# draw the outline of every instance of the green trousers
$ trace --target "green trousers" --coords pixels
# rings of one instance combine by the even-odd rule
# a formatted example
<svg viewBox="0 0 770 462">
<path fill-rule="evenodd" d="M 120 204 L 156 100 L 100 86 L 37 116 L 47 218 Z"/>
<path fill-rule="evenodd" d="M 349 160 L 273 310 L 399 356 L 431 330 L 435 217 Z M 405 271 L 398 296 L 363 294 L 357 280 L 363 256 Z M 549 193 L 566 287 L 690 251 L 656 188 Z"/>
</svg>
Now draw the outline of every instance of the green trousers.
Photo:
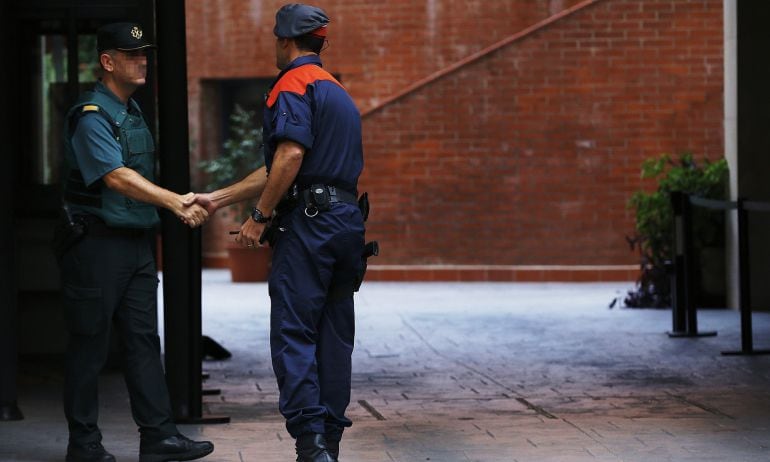
<svg viewBox="0 0 770 462">
<path fill-rule="evenodd" d="M 63 283 L 64 315 L 70 335 L 66 358 L 66 367 L 64 389 L 64 408 L 69 427 L 70 442 L 81 445 L 102 440 L 98 424 L 98 376 L 108 357 L 110 333 L 113 326 L 120 331 L 124 353 L 123 366 L 133 417 L 138 426 L 143 441 L 154 442 L 179 433 L 172 419 L 171 407 L 160 357 L 160 343 L 157 327 L 157 291 L 158 281 L 155 263 L 151 248 L 150 232 L 112 236 L 88 235 L 65 253 L 60 262 Z"/>
</svg>

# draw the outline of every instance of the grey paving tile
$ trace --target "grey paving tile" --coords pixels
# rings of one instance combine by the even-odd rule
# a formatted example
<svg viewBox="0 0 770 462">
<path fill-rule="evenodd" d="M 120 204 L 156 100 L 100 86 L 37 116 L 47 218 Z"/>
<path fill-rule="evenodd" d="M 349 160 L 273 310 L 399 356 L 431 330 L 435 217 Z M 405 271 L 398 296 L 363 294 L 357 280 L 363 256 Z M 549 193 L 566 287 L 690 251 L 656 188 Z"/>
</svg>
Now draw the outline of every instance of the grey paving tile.
<svg viewBox="0 0 770 462">
<path fill-rule="evenodd" d="M 719 352 L 740 346 L 738 313 L 721 310 L 701 311 L 699 318 L 702 329 L 718 329 L 718 337 L 695 339 L 669 339 L 664 332 L 671 327 L 669 310 L 606 309 L 610 300 L 624 293 L 631 284 L 521 284 L 367 283 L 357 296 L 357 336 L 354 354 L 353 399 L 348 413 L 355 423 L 342 441 L 342 461 L 540 462 L 625 461 L 770 461 L 770 357 L 725 357 Z M 293 446 L 276 407 L 278 393 L 269 358 L 269 308 L 266 284 L 231 284 L 225 271 L 205 271 L 203 331 L 233 352 L 231 361 L 203 363 L 211 377 L 204 387 L 222 389 L 222 395 L 204 397 L 204 410 L 232 417 L 231 425 L 182 426 L 188 436 L 213 440 L 218 448 L 206 461 L 293 461 Z M 62 461 L 67 435 L 60 403 L 61 374 L 56 366 L 24 364 L 21 401 L 26 421 L 0 424 L 0 461 Z M 121 376 L 112 370 L 103 376 L 101 419 L 107 447 L 123 460 L 137 460 L 138 436 L 128 410 L 127 397 Z M 755 331 L 770 333 L 770 313 L 755 313 Z"/>
</svg>

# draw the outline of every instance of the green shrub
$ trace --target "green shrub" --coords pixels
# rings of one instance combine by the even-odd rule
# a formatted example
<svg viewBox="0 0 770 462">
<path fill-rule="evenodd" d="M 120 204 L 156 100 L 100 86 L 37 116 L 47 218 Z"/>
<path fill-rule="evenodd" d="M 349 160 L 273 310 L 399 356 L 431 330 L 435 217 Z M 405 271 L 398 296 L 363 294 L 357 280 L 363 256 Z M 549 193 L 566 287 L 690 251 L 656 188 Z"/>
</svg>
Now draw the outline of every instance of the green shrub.
<svg viewBox="0 0 770 462">
<path fill-rule="evenodd" d="M 634 290 L 629 292 L 625 300 L 626 306 L 639 307 L 671 307 L 671 292 L 669 276 L 666 272 L 665 263 L 674 259 L 674 242 L 673 213 L 670 197 L 670 192 L 677 191 L 712 199 L 725 199 L 727 191 L 728 169 L 725 158 L 712 162 L 705 160 L 698 164 L 689 152 L 674 160 L 667 154 L 645 160 L 642 165 L 642 178 L 657 180 L 658 186 L 654 192 L 636 191 L 630 199 L 628 205 L 636 210 L 636 234 L 627 238 L 632 250 L 638 250 L 640 257 L 641 275 Z M 705 247 L 724 247 L 725 213 L 693 207 L 693 247 L 696 254 Z"/>
<path fill-rule="evenodd" d="M 257 169 L 264 165 L 261 125 L 257 123 L 254 111 L 248 111 L 237 105 L 229 118 L 231 123 L 230 128 L 230 137 L 224 142 L 222 154 L 218 157 L 210 160 L 200 161 L 199 166 L 207 175 L 209 181 L 206 187 L 209 190 L 222 188 L 242 179 Z"/>
<path fill-rule="evenodd" d="M 222 154 L 216 158 L 199 162 L 198 167 L 207 174 L 208 182 L 205 189 L 209 191 L 222 188 L 241 180 L 251 173 L 264 165 L 264 156 L 261 124 L 257 122 L 256 113 L 242 108 L 236 104 L 233 112 L 230 116 L 230 135 L 223 145 Z M 240 222 L 247 214 L 248 209 L 254 204 L 243 203 L 235 205 L 234 220 Z"/>
</svg>

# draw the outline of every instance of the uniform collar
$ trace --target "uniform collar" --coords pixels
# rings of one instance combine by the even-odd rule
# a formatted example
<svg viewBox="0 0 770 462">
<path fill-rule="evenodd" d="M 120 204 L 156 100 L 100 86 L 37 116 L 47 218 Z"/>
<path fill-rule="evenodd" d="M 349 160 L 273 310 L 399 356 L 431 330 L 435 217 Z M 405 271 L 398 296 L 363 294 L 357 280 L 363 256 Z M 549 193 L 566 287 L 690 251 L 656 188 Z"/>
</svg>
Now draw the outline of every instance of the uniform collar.
<svg viewBox="0 0 770 462">
<path fill-rule="evenodd" d="M 291 70 L 307 64 L 313 64 L 323 68 L 322 63 L 319 55 L 315 54 L 303 56 L 297 58 L 288 64 L 286 68 L 281 71 L 273 83 L 274 84 L 286 73 Z"/>
<path fill-rule="evenodd" d="M 297 67 L 307 64 L 315 64 L 322 67 L 322 63 L 319 55 L 315 54 L 303 56 L 297 58 L 290 63 L 284 71 L 284 72 Z"/>
<path fill-rule="evenodd" d="M 122 106 L 128 106 L 125 104 L 100 80 L 96 82 L 94 89 L 95 92 L 101 93 L 106 95 L 116 102 Z"/>
</svg>

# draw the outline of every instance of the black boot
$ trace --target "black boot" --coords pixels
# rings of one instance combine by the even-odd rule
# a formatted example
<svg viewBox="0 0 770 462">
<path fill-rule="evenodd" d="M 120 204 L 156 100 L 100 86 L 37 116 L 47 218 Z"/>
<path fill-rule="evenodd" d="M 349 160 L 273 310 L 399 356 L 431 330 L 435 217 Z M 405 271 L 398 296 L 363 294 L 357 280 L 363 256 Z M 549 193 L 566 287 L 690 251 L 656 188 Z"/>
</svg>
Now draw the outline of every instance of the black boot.
<svg viewBox="0 0 770 462">
<path fill-rule="evenodd" d="M 324 435 L 320 434 L 310 433 L 299 436 L 296 441 L 297 462 L 336 462 L 336 458 L 332 456 L 328 450 Z"/>
<path fill-rule="evenodd" d="M 115 462 L 114 456 L 106 451 L 100 442 L 93 442 L 82 445 L 70 443 L 68 446 L 66 458 L 66 462 Z"/>
<path fill-rule="evenodd" d="M 139 462 L 156 462 L 179 461 L 187 461 L 201 458 L 213 452 L 214 448 L 213 443 L 206 441 L 194 441 L 180 434 L 154 443 L 148 444 L 141 441 Z"/>
<path fill-rule="evenodd" d="M 325 434 L 326 444 L 328 451 L 335 461 L 338 461 L 339 457 L 339 452 L 340 438 L 337 436 L 332 436 L 328 434 Z"/>
</svg>

